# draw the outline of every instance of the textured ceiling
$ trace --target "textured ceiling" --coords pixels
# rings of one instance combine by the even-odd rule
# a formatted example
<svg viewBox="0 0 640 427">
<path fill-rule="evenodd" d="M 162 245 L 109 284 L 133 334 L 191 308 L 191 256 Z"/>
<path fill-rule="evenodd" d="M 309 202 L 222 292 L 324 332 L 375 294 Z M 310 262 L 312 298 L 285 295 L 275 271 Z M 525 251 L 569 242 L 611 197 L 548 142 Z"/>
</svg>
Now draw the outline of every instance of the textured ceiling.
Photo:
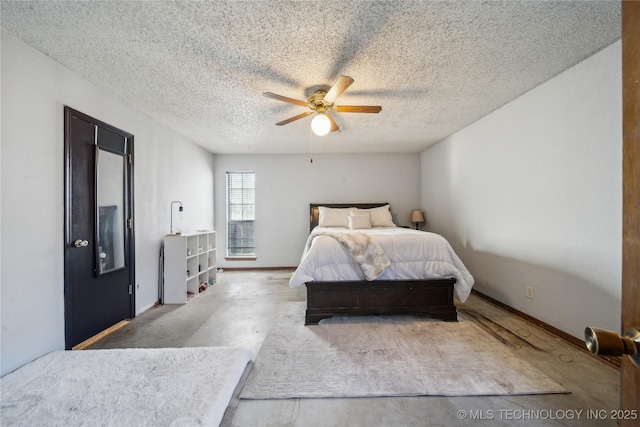
<svg viewBox="0 0 640 427">
<path fill-rule="evenodd" d="M 331 153 L 418 152 L 453 133 L 620 39 L 620 3 L 616 1 L 274 1 L 204 1 L 200 2 L 138 1 L 1 1 L 2 28 L 92 82 L 215 153 L 306 153 L 310 151 Z M 310 117 L 277 128 L 275 123 L 305 111 L 302 107 L 262 97 L 267 91 L 304 101 L 316 89 L 330 87 L 339 75 L 349 75 L 356 81 L 335 103 L 346 105 L 383 105 L 381 114 L 334 114 L 341 130 L 323 137 L 311 136 Z"/>
</svg>

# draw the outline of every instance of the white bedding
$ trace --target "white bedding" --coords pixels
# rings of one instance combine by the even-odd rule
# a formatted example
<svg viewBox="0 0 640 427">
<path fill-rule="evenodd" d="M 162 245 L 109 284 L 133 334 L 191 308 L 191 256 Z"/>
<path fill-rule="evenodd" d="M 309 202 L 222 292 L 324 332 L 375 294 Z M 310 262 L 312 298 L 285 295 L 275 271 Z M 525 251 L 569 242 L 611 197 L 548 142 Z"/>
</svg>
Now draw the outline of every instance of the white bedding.
<svg viewBox="0 0 640 427">
<path fill-rule="evenodd" d="M 458 298 L 462 303 L 467 299 L 475 280 L 453 250 L 448 241 L 438 234 L 397 227 L 381 227 L 369 229 L 352 230 L 338 227 L 316 227 L 308 239 L 300 264 L 290 280 L 290 286 L 295 287 L 311 281 L 333 281 L 366 280 L 359 265 L 347 249 L 332 237 L 321 232 L 367 233 L 380 246 L 391 263 L 376 280 L 422 279 L 454 276 L 457 281 L 454 288 Z"/>
</svg>

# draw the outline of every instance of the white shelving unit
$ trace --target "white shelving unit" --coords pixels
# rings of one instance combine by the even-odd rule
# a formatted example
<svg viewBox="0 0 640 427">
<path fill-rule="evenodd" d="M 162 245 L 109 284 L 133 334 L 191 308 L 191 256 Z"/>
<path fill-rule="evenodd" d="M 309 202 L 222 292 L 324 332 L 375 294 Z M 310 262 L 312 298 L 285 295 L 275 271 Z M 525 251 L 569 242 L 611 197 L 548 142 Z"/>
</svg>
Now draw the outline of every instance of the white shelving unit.
<svg viewBox="0 0 640 427">
<path fill-rule="evenodd" d="M 164 261 L 163 304 L 183 304 L 200 293 L 204 289 L 216 283 L 217 264 L 216 259 L 217 252 L 216 243 L 216 231 L 199 233 L 179 235 L 167 235 L 164 239 Z"/>
</svg>

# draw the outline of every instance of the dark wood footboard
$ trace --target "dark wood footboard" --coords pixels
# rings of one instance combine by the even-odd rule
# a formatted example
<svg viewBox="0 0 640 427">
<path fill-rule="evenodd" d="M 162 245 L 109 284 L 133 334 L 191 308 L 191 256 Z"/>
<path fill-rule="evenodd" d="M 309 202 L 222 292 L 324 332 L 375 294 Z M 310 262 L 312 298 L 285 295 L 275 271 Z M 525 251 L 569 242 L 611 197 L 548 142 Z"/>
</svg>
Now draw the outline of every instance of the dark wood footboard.
<svg viewBox="0 0 640 427">
<path fill-rule="evenodd" d="M 307 305 L 305 325 L 316 324 L 321 320 L 335 315 L 410 314 L 426 314 L 432 317 L 446 321 L 457 321 L 457 313 L 454 303 L 453 290 L 456 279 L 451 277 L 434 279 L 416 280 L 373 281 L 369 282 L 358 281 L 336 282 L 309 282 L 305 284 L 307 289 Z"/>
</svg>

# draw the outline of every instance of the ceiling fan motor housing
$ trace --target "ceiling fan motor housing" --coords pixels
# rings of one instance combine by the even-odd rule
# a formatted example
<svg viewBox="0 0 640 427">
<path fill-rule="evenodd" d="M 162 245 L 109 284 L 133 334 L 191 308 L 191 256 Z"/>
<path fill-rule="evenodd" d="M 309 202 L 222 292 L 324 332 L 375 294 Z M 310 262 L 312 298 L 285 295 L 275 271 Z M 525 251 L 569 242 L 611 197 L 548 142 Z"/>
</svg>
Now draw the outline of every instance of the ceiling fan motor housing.
<svg viewBox="0 0 640 427">
<path fill-rule="evenodd" d="M 309 108 L 319 113 L 323 113 L 328 110 L 329 110 L 333 107 L 333 103 L 329 103 L 324 100 L 325 95 L 326 97 L 326 92 L 322 90 L 317 90 L 309 97 L 307 103 Z"/>
</svg>

